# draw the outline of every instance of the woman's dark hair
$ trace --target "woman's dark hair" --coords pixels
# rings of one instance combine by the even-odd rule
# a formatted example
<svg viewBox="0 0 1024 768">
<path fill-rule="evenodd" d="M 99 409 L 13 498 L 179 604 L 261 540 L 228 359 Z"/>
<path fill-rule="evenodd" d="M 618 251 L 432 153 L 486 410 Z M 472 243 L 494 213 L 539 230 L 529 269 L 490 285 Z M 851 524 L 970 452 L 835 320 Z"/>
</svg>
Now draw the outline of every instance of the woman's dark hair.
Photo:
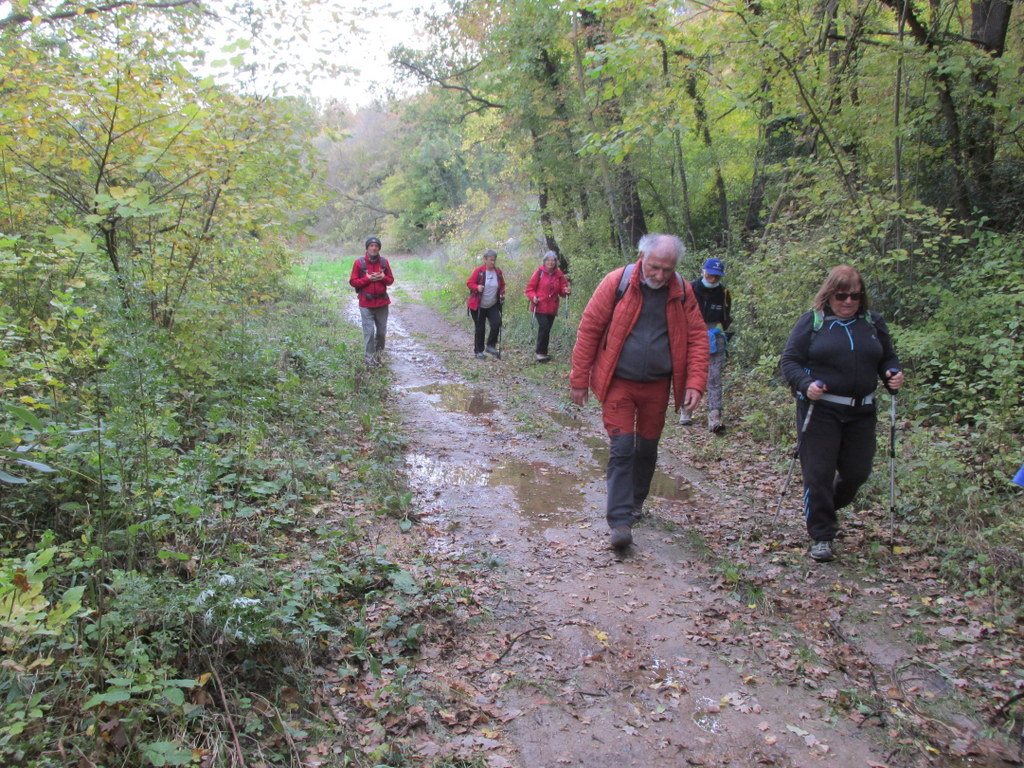
<svg viewBox="0 0 1024 768">
<path fill-rule="evenodd" d="M 488 257 L 492 257 L 497 258 L 498 255 L 497 252 L 491 249 L 488 249 L 483 252 L 482 258 L 487 259 Z"/>
<path fill-rule="evenodd" d="M 869 308 L 869 301 L 865 284 L 858 270 L 848 265 L 840 265 L 833 268 L 823 283 L 816 295 L 813 302 L 813 309 L 827 313 L 831 310 L 829 301 L 836 292 L 859 292 L 863 294 L 858 306 L 858 314 L 864 314 Z"/>
</svg>

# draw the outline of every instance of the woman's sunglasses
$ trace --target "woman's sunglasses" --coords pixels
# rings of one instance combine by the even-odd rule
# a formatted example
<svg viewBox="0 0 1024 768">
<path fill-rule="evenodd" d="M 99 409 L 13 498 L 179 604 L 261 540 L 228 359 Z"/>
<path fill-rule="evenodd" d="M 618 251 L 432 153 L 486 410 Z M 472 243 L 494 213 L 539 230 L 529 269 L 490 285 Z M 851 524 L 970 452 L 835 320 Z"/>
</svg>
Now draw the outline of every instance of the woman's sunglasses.
<svg viewBox="0 0 1024 768">
<path fill-rule="evenodd" d="M 860 301 L 863 297 L 863 292 L 837 292 L 833 294 L 835 299 L 842 302 L 851 299 L 855 301 Z"/>
</svg>

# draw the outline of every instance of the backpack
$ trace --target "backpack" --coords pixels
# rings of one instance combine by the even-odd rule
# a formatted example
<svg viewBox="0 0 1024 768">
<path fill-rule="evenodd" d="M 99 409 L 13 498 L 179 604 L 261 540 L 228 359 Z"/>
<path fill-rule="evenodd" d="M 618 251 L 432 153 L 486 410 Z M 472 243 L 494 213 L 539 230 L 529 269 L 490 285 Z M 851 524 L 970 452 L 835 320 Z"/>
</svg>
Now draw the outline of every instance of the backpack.
<svg viewBox="0 0 1024 768">
<path fill-rule="evenodd" d="M 367 263 L 365 255 L 358 258 L 358 262 L 360 267 L 359 276 L 361 278 L 366 276 L 368 270 L 367 267 Z M 387 259 L 381 256 L 380 259 L 382 265 L 382 269 L 386 274 L 390 268 Z M 356 294 L 360 294 L 361 292 L 359 288 L 354 288 Z"/>
</svg>

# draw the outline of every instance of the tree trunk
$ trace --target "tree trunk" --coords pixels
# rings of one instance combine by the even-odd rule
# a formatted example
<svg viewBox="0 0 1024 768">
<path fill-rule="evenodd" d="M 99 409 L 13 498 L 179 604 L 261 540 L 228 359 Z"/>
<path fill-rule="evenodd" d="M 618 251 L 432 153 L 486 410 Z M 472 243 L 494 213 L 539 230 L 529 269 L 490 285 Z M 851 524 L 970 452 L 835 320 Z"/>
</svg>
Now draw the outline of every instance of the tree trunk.
<svg viewBox="0 0 1024 768">
<path fill-rule="evenodd" d="M 715 153 L 715 148 L 710 130 L 706 107 L 703 97 L 698 91 L 696 74 L 691 73 L 687 80 L 687 92 L 694 103 L 694 110 L 698 132 L 707 148 L 712 159 L 715 186 L 717 195 L 719 216 L 719 224 L 716 242 L 722 246 L 727 246 L 730 241 L 730 220 L 726 188 L 720 164 Z"/>
<path fill-rule="evenodd" d="M 623 164 L 617 174 L 613 175 L 606 155 L 599 153 L 602 180 L 614 235 L 618 248 L 627 261 L 635 255 L 635 246 L 644 231 L 637 235 L 638 228 L 645 228 L 646 224 L 636 191 L 636 182 L 628 165 Z M 586 77 L 578 33 L 573 40 L 578 86 L 590 128 L 596 133 L 600 130 L 595 110 L 587 107 Z M 584 27 L 586 45 L 593 49 L 604 40 L 596 14 L 582 9 L 578 18 Z M 574 17 L 574 27 L 578 23 Z"/>
<path fill-rule="evenodd" d="M 996 191 L 993 187 L 993 170 L 996 154 L 996 129 L 992 102 L 999 86 L 991 59 L 999 58 L 1003 53 L 1012 10 L 1012 4 L 1003 0 L 980 0 L 972 4 L 971 41 L 988 56 L 972 74 L 972 84 L 975 98 L 980 102 L 970 112 L 970 130 L 965 133 L 965 154 L 969 169 L 972 196 L 977 205 L 984 210 L 990 209 Z"/>
</svg>

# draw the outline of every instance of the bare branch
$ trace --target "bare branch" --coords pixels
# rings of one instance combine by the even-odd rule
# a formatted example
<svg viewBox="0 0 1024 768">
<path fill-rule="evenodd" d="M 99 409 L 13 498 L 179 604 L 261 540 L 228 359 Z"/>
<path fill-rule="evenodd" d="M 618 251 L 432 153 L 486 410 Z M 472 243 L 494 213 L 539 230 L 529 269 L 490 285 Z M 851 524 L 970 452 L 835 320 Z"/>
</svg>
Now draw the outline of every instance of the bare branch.
<svg viewBox="0 0 1024 768">
<path fill-rule="evenodd" d="M 50 14 L 40 17 L 42 22 L 50 23 L 89 14 L 105 13 L 129 6 L 133 6 L 146 10 L 164 10 L 189 6 L 200 7 L 199 0 L 166 0 L 150 2 L 138 2 L 134 0 L 117 0 L 103 4 L 81 8 L 75 8 Z M 0 32 L 26 24 L 31 23 L 36 17 L 29 14 L 13 13 L 0 21 Z"/>
<path fill-rule="evenodd" d="M 385 215 L 396 216 L 396 217 L 401 215 L 399 211 L 382 208 L 376 205 L 370 203 L 356 196 L 352 195 L 333 185 L 327 184 L 326 186 L 334 192 L 339 197 L 371 211 Z"/>
<path fill-rule="evenodd" d="M 479 95 L 467 86 L 452 82 L 452 78 L 456 78 L 469 73 L 480 64 L 476 64 L 460 71 L 444 76 L 432 73 L 422 66 L 406 59 L 395 58 L 395 64 L 405 68 L 420 78 L 423 82 L 435 84 L 443 89 L 456 91 L 465 95 L 469 101 L 479 106 L 475 109 L 471 110 L 466 114 L 476 113 L 487 109 L 502 109 L 506 106 Z"/>
</svg>

